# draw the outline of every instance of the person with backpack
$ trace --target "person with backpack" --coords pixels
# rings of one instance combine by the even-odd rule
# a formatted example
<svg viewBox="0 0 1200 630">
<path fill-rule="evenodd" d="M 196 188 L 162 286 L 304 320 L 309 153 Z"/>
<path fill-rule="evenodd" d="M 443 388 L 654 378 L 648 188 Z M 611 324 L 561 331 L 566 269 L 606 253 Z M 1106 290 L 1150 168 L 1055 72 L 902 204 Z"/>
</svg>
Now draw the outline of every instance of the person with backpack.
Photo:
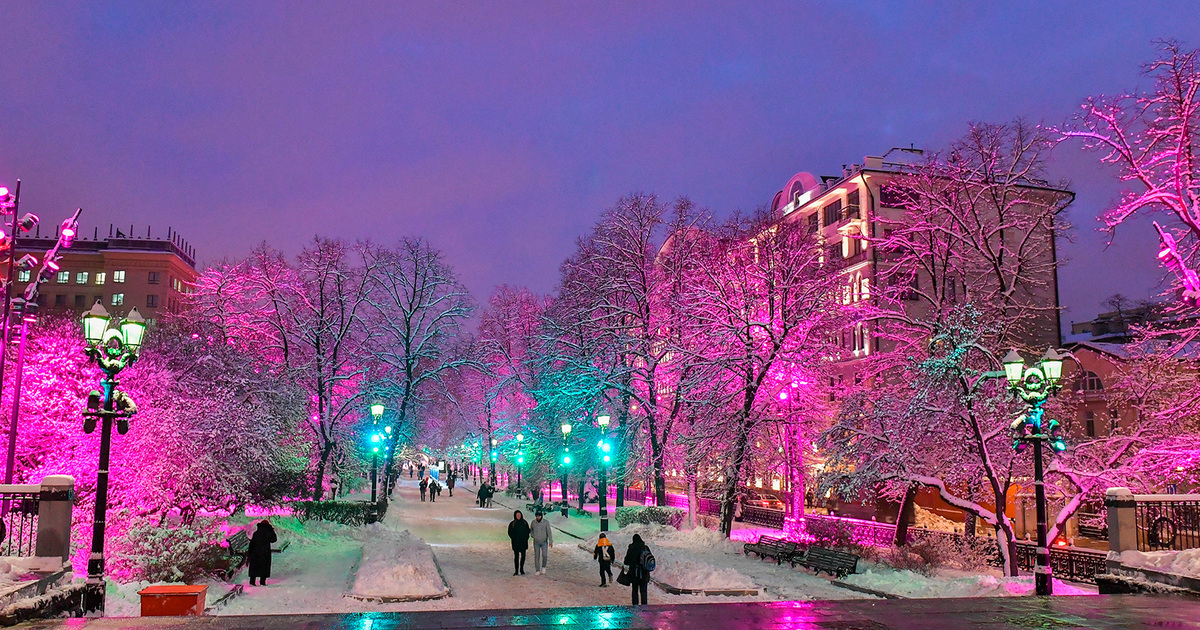
<svg viewBox="0 0 1200 630">
<path fill-rule="evenodd" d="M 632 606 L 648 604 L 647 593 L 650 574 L 654 569 L 656 565 L 655 559 L 651 551 L 638 534 L 634 534 L 624 559 L 624 563 L 632 592 Z"/>
<path fill-rule="evenodd" d="M 594 549 L 593 558 L 599 561 L 599 566 L 601 581 L 600 587 L 608 587 L 608 581 L 612 581 L 611 565 L 615 558 L 615 550 L 605 534 L 601 533 Z"/>
<path fill-rule="evenodd" d="M 420 493 L 421 501 L 424 502 L 426 501 L 426 496 L 429 483 L 429 480 L 425 478 L 422 478 L 419 484 Z"/>
</svg>

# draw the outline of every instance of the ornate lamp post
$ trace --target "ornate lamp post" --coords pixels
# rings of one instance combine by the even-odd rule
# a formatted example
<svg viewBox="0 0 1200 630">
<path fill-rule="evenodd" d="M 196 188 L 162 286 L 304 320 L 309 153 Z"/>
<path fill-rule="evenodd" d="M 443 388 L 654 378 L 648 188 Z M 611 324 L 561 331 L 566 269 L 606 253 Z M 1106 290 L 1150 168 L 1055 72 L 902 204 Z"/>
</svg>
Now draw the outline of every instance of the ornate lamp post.
<svg viewBox="0 0 1200 630">
<path fill-rule="evenodd" d="M 99 301 L 83 316 L 83 329 L 87 344 L 86 350 L 88 357 L 103 371 L 102 390 L 89 393 L 88 411 L 84 413 L 84 431 L 89 434 L 95 430 L 97 421 L 101 421 L 101 436 L 91 555 L 88 564 L 88 576 L 83 598 L 83 611 L 90 616 L 103 616 L 105 603 L 104 556 L 104 540 L 112 427 L 115 420 L 119 434 L 125 434 L 129 427 L 129 419 L 136 411 L 136 406 L 126 393 L 117 390 L 119 372 L 136 361 L 143 343 L 146 324 L 135 307 L 114 329 L 110 316 Z"/>
<path fill-rule="evenodd" d="M 569 516 L 568 511 L 569 507 L 567 497 L 568 470 L 571 463 L 570 453 L 567 440 L 572 428 L 570 422 L 563 422 L 561 426 L 563 437 L 562 473 L 561 484 L 561 492 L 562 498 L 561 515 L 565 518 Z"/>
<path fill-rule="evenodd" d="M 1011 391 L 1029 405 L 1028 413 L 1013 422 L 1011 427 L 1014 431 L 1014 449 L 1020 452 L 1031 443 L 1033 448 L 1037 522 L 1037 551 L 1035 571 L 1035 593 L 1040 596 L 1052 595 L 1052 574 L 1047 543 L 1047 510 L 1043 476 L 1042 445 L 1048 441 L 1053 451 L 1060 452 L 1066 449 L 1063 439 L 1058 435 L 1059 425 L 1057 420 L 1043 421 L 1043 406 L 1048 397 L 1057 393 L 1062 372 L 1063 357 L 1050 347 L 1039 362 L 1032 366 L 1026 366 L 1023 358 L 1015 350 L 1011 350 L 1002 360 L 1005 376 Z"/>
<path fill-rule="evenodd" d="M 489 480 L 493 487 L 497 484 L 496 466 L 497 458 L 496 448 L 499 442 L 493 437 L 490 441 L 491 448 L 489 449 L 490 456 Z"/>
<path fill-rule="evenodd" d="M 611 419 L 609 415 L 601 415 L 596 418 L 601 431 L 601 438 L 597 444 L 600 456 L 599 479 L 599 496 L 600 532 L 608 532 L 607 487 L 607 469 L 611 462 L 611 445 L 608 439 L 607 430 Z"/>
</svg>

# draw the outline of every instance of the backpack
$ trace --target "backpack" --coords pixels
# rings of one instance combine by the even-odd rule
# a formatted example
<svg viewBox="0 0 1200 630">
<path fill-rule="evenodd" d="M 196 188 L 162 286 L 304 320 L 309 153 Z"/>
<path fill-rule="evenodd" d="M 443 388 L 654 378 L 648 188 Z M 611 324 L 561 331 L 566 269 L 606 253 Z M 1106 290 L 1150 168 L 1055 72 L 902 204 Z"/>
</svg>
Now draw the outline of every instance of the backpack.
<svg viewBox="0 0 1200 630">
<path fill-rule="evenodd" d="M 656 566 L 656 561 L 654 556 L 647 546 L 642 550 L 639 563 L 641 568 L 647 573 L 655 571 Z"/>
</svg>

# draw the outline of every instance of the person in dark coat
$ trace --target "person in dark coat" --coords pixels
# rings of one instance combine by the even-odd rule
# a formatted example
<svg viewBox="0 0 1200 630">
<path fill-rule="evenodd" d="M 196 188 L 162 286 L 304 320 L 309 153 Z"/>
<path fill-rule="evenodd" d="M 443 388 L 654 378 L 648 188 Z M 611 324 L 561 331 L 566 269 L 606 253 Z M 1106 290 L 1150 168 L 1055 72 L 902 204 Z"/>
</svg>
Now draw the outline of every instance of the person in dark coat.
<svg viewBox="0 0 1200 630">
<path fill-rule="evenodd" d="M 447 482 L 447 487 L 449 492 L 449 496 L 452 497 L 456 479 L 456 475 L 452 472 L 449 476 Z"/>
<path fill-rule="evenodd" d="M 633 606 L 647 604 L 647 595 L 649 576 L 641 565 L 642 552 L 647 548 L 640 535 L 634 534 L 632 541 L 628 547 L 623 563 L 631 583 L 632 597 Z"/>
<path fill-rule="evenodd" d="M 430 502 L 436 502 L 436 497 L 440 492 L 440 485 L 437 480 L 431 477 L 429 480 L 428 491 L 429 489 L 429 496 Z"/>
<path fill-rule="evenodd" d="M 426 501 L 426 496 L 429 483 L 427 478 L 422 478 L 419 484 L 420 494 L 422 502 Z"/>
<path fill-rule="evenodd" d="M 266 578 L 270 577 L 272 557 L 271 545 L 277 541 L 277 535 L 272 525 L 265 519 L 258 523 L 256 530 L 250 540 L 248 550 L 248 569 L 250 585 L 255 585 L 255 578 L 259 579 L 261 585 L 266 586 Z"/>
<path fill-rule="evenodd" d="M 528 522 L 524 519 L 521 511 L 518 510 L 514 512 L 514 519 L 508 526 L 508 534 L 514 554 L 514 575 L 525 575 L 524 566 L 530 535 L 530 528 Z"/>
</svg>

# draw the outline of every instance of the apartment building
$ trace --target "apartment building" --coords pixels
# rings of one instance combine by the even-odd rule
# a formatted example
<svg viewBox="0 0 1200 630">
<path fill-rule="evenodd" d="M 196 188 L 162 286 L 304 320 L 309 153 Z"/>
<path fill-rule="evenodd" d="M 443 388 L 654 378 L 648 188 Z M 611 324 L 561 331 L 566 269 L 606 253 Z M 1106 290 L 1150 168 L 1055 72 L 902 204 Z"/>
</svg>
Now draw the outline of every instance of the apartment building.
<svg viewBox="0 0 1200 630">
<path fill-rule="evenodd" d="M 897 219 L 903 216 L 901 196 L 890 183 L 911 170 L 922 157 L 920 149 L 893 149 L 882 156 L 864 158 L 864 162 L 844 169 L 842 175 L 818 177 L 806 172 L 796 173 L 774 197 L 771 208 L 780 221 L 800 221 L 811 231 L 817 233 L 827 256 L 841 259 L 844 265 L 841 272 L 846 276 L 845 301 L 849 303 L 870 299 L 883 270 L 888 263 L 888 256 L 872 245 L 872 239 L 885 238 L 887 229 L 882 219 Z M 1038 306 L 1041 314 L 1031 328 L 1026 343 L 1032 347 L 1059 346 L 1058 279 L 1055 270 L 1041 287 L 1017 298 L 1023 303 Z M 843 362 L 853 362 L 878 352 L 888 350 L 887 341 L 871 329 L 871 324 L 859 323 L 840 341 L 844 351 Z M 1028 188 L 1052 198 L 1073 196 L 1072 192 L 1054 188 L 1048 184 L 1030 181 Z M 1041 248 L 1048 267 L 1053 267 L 1055 251 L 1051 235 L 1047 230 L 1048 247 Z M 925 307 L 915 296 L 903 306 L 910 314 L 919 315 Z M 971 278 L 957 278 L 949 282 L 950 292 L 955 286 L 964 287 L 971 282 Z M 917 282 L 932 282 L 927 276 L 918 276 Z"/>
<path fill-rule="evenodd" d="M 159 312 L 178 311 L 198 274 L 195 268 L 194 250 L 174 230 L 168 230 L 165 238 L 154 238 L 147 227 L 146 237 L 138 238 L 116 229 L 106 238 L 99 238 L 98 229 L 92 239 L 77 237 L 70 248 L 64 251 L 56 274 L 40 287 L 38 302 L 45 311 L 65 310 L 83 313 L 98 300 L 114 315 L 123 315 L 136 306 L 147 320 L 154 319 Z M 16 245 L 16 260 L 29 253 L 39 260 L 58 238 L 36 236 L 18 238 Z M 16 275 L 17 293 L 23 292 L 36 270 L 18 269 Z"/>
</svg>

